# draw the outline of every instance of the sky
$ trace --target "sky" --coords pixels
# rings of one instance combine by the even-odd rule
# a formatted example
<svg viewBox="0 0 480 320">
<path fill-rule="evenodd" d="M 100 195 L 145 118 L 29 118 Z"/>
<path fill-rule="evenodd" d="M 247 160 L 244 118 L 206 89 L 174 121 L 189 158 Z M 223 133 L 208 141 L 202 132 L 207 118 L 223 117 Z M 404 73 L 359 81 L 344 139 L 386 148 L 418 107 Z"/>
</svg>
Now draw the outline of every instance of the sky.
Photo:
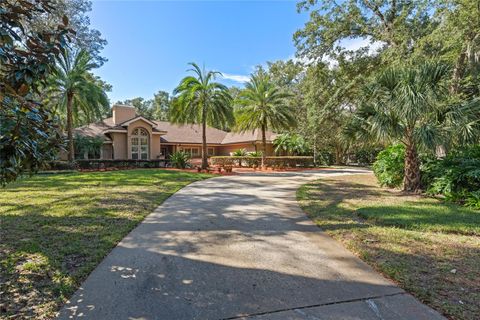
<svg viewBox="0 0 480 320">
<path fill-rule="evenodd" d="M 121 100 L 137 97 L 152 98 L 154 93 L 161 89 L 170 93 L 183 77 L 187 75 L 188 63 L 193 62 L 224 74 L 223 84 L 241 86 L 255 66 L 264 64 L 268 61 L 285 60 L 294 56 L 295 48 L 292 38 L 295 31 L 301 28 L 308 19 L 308 13 L 296 13 L 296 1 L 254 1 L 250 0 L 238 1 L 221 0 L 213 1 L 152 1 L 135 1 L 93 0 L 93 10 L 89 13 L 92 28 L 99 30 L 108 42 L 102 54 L 109 60 L 100 68 L 95 73 L 114 87 L 109 94 L 112 103 Z"/>
</svg>

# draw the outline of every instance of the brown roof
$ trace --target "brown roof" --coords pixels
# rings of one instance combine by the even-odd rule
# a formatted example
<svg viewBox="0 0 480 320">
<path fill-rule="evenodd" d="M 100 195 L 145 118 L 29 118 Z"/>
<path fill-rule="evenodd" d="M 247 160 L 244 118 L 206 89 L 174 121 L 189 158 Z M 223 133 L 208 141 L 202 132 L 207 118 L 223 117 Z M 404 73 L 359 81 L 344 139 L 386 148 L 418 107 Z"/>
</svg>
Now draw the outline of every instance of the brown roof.
<svg viewBox="0 0 480 320">
<path fill-rule="evenodd" d="M 157 124 L 157 129 L 168 132 L 160 138 L 162 142 L 179 143 L 202 143 L 202 126 L 195 124 L 181 125 L 173 124 L 169 122 L 163 121 L 155 121 Z M 212 144 L 221 144 L 227 132 L 211 127 L 207 127 L 206 132 L 207 139 L 207 143 Z"/>
<path fill-rule="evenodd" d="M 227 133 L 224 139 L 223 138 L 222 144 L 230 144 L 251 141 L 261 141 L 262 137 L 261 130 L 256 130 L 252 131 L 247 131 L 242 133 L 236 132 L 231 132 Z M 276 134 L 270 131 L 266 131 L 266 140 L 268 141 L 272 141 L 276 138 Z"/>
<path fill-rule="evenodd" d="M 168 143 L 189 143 L 198 144 L 202 143 L 202 133 L 201 126 L 196 124 L 180 125 L 175 124 L 165 121 L 152 121 L 157 124 L 153 129 L 154 132 L 164 131 L 168 132 L 161 136 L 161 141 Z M 255 141 L 261 141 L 261 130 L 249 131 L 243 133 L 227 132 L 211 127 L 207 127 L 206 136 L 207 134 L 207 143 L 212 144 L 230 144 Z M 74 129 L 74 133 L 86 136 L 103 136 L 107 130 L 115 130 L 128 131 L 121 125 L 114 125 L 112 117 L 97 122 Z M 274 132 L 266 131 L 266 137 L 267 141 L 272 141 L 276 136 Z"/>
<path fill-rule="evenodd" d="M 109 129 L 113 129 L 115 126 L 113 122 L 113 118 L 111 117 L 98 122 L 89 124 L 78 128 L 74 129 L 74 134 L 78 134 L 81 135 L 94 137 L 97 136 L 103 136 L 105 130 Z M 120 128 L 118 129 L 122 129 L 124 128 Z"/>
</svg>

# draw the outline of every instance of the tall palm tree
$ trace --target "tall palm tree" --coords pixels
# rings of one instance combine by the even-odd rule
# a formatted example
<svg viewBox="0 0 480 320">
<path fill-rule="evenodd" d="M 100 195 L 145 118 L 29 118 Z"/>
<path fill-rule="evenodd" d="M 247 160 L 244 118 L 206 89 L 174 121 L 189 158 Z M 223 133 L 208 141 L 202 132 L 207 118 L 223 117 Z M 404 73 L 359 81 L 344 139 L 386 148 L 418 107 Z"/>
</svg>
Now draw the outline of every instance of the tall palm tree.
<svg viewBox="0 0 480 320">
<path fill-rule="evenodd" d="M 175 123 L 184 124 L 201 124 L 202 128 L 202 169 L 208 168 L 207 151 L 207 144 L 206 129 L 207 125 L 218 127 L 219 126 L 230 125 L 234 123 L 232 100 L 227 87 L 215 81 L 216 76 L 221 75 L 219 72 L 202 70 L 196 63 L 188 63 L 193 67 L 187 71 L 193 72 L 194 76 L 188 76 L 182 79 L 180 83 L 174 90 L 174 98 L 170 112 L 170 120 Z"/>
<path fill-rule="evenodd" d="M 251 130 L 261 130 L 262 138 L 262 166 L 264 166 L 266 151 L 266 130 L 278 131 L 287 130 L 296 125 L 296 122 L 293 111 L 287 104 L 287 98 L 291 96 L 279 88 L 262 69 L 260 69 L 252 74 L 244 89 L 239 94 L 237 98 L 236 123 L 237 121 L 236 130 L 243 132 Z"/>
<path fill-rule="evenodd" d="M 382 72 L 366 90 L 366 99 L 361 102 L 361 106 L 354 116 L 354 126 L 357 132 L 356 139 L 365 139 L 372 138 L 379 141 L 399 141 L 405 145 L 404 191 L 417 191 L 420 187 L 420 172 L 419 149 L 428 150 L 434 150 L 437 146 L 451 143 L 454 138 L 457 142 L 466 141 L 473 138 L 479 121 L 475 119 L 478 105 L 474 102 L 463 105 L 447 105 L 445 95 L 448 91 L 444 81 L 449 72 L 449 67 L 438 63 L 426 62 L 417 66 L 395 67 Z"/>
<path fill-rule="evenodd" d="M 91 70 L 97 67 L 88 52 L 84 50 L 73 52 L 67 50 L 58 60 L 49 83 L 49 93 L 58 108 L 66 114 L 66 126 L 68 145 L 68 161 L 74 161 L 74 147 L 73 136 L 74 118 L 79 119 L 82 115 L 88 123 L 94 118 L 100 118 L 105 111 L 109 109 L 109 101 L 105 91 L 103 83 L 94 77 Z"/>
</svg>

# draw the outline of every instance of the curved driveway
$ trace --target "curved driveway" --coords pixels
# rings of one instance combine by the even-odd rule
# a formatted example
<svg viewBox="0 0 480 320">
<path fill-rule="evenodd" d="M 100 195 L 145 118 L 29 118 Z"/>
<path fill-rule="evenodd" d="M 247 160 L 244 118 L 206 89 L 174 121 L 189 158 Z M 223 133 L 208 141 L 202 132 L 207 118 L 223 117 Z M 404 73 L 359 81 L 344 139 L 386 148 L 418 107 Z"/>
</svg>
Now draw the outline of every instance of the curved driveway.
<svg viewBox="0 0 480 320">
<path fill-rule="evenodd" d="M 320 170 L 313 172 L 253 174 L 219 177 L 191 184 L 169 198 L 126 237 L 119 244 L 92 273 L 60 313 L 60 319 L 169 319 L 443 319 L 439 314 L 419 302 L 373 270 L 316 227 L 298 207 L 295 197 L 295 190 L 306 181 L 324 176 L 358 173 L 362 171 L 349 170 Z"/>
</svg>

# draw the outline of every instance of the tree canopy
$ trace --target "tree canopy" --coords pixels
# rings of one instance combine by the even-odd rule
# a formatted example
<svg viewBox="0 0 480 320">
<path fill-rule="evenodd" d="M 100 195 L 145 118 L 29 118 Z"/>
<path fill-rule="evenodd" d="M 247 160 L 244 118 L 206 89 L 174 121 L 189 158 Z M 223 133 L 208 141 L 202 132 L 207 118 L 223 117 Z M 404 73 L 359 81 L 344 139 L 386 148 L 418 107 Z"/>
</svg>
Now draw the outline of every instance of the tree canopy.
<svg viewBox="0 0 480 320">
<path fill-rule="evenodd" d="M 170 120 L 175 123 L 179 123 L 183 124 L 192 123 L 200 124 L 202 127 L 202 169 L 208 168 L 207 153 L 206 125 L 215 126 L 230 125 L 234 123 L 234 119 L 232 105 L 232 98 L 227 87 L 215 81 L 216 76 L 222 75 L 219 72 L 202 69 L 195 63 L 190 63 L 191 67 L 188 71 L 194 74 L 191 76 L 187 76 L 181 80 L 180 84 L 175 88 L 174 93 L 176 99 L 172 106 L 170 114 Z"/>
</svg>

